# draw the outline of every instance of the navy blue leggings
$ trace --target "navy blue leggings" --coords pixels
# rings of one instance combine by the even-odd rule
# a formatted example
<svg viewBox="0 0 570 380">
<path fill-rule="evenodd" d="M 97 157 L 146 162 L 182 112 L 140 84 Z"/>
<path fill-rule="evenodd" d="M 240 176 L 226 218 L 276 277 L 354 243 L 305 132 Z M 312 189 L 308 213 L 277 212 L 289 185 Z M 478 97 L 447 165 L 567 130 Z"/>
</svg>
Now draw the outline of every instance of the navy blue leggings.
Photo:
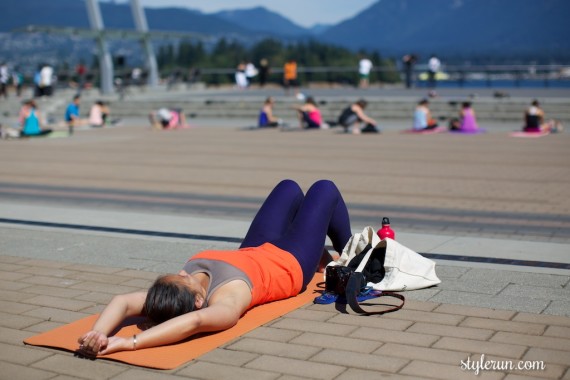
<svg viewBox="0 0 570 380">
<path fill-rule="evenodd" d="M 351 235 L 349 216 L 345 203 L 339 191 L 333 182 L 326 180 L 321 180 L 314 183 L 304 196 L 298 184 L 291 180 L 283 180 L 274 188 L 261 207 L 254 219 L 240 247 L 255 247 L 268 242 L 294 255 L 302 268 L 303 276 L 303 290 L 312 279 L 324 250 L 325 240 L 328 235 L 336 251 L 341 252 Z"/>
</svg>

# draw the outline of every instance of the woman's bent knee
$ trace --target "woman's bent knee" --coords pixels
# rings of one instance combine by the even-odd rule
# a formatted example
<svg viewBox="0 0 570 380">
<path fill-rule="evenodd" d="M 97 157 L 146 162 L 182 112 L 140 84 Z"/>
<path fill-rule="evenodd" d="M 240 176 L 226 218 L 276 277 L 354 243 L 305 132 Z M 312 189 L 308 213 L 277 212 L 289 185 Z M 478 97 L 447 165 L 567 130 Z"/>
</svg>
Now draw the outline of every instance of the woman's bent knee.
<svg viewBox="0 0 570 380">
<path fill-rule="evenodd" d="M 337 193 L 338 189 L 334 182 L 330 180 L 322 179 L 324 180 L 319 180 L 314 183 L 310 188 L 320 192 L 332 192 Z"/>
<path fill-rule="evenodd" d="M 301 199 L 304 197 L 304 193 L 298 184 L 294 181 L 290 179 L 286 179 L 279 182 L 274 188 L 268 198 L 271 198 L 277 196 L 281 198 L 285 197 L 285 196 L 291 199 L 297 199 L 297 198 Z"/>
<path fill-rule="evenodd" d="M 279 189 L 283 190 L 285 189 L 289 191 L 297 192 L 302 193 L 302 191 L 300 187 L 294 180 L 289 179 L 285 179 L 281 181 L 276 185 L 275 189 Z"/>
<path fill-rule="evenodd" d="M 292 186 L 299 187 L 299 186 L 294 180 L 290 179 L 284 179 L 279 182 L 277 186 Z"/>
</svg>

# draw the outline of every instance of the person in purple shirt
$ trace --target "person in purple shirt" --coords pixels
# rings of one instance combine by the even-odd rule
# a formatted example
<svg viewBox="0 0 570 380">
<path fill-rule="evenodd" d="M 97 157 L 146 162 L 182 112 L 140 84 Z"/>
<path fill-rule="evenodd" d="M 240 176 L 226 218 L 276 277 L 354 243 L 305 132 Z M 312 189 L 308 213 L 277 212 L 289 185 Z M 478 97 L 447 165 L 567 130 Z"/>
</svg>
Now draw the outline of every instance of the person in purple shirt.
<svg viewBox="0 0 570 380">
<path fill-rule="evenodd" d="M 462 107 L 460 111 L 458 119 L 453 119 L 450 124 L 450 130 L 453 131 L 469 133 L 475 133 L 479 131 L 479 128 L 476 120 L 476 116 L 475 112 L 472 107 L 471 102 L 463 102 Z"/>
</svg>

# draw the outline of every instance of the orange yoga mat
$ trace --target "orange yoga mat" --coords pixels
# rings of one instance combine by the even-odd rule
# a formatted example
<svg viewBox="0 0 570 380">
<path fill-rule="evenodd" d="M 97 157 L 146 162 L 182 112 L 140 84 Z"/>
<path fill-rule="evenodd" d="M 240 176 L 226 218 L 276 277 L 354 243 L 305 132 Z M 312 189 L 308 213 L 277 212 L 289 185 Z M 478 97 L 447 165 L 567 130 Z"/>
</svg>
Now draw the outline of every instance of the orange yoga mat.
<svg viewBox="0 0 570 380">
<path fill-rule="evenodd" d="M 317 284 L 323 281 L 323 275 L 317 273 L 305 291 L 298 296 L 255 307 L 247 312 L 234 327 L 227 330 L 195 338 L 172 345 L 115 353 L 101 356 L 97 358 L 114 360 L 138 366 L 159 369 L 173 369 L 206 353 L 252 330 L 308 303 L 319 295 Z M 77 339 L 84 333 L 90 330 L 98 315 L 93 315 L 38 335 L 25 339 L 24 343 L 31 345 L 50 347 L 75 352 L 78 348 Z M 135 323 L 121 328 L 116 335 L 121 336 L 131 336 L 141 331 Z"/>
</svg>

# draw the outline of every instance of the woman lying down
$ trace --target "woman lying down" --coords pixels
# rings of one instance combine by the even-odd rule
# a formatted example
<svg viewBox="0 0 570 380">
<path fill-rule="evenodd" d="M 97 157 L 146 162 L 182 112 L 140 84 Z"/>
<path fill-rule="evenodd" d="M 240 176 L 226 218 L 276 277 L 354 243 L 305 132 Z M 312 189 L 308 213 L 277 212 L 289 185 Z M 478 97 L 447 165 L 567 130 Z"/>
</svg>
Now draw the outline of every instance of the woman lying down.
<svg viewBox="0 0 570 380">
<path fill-rule="evenodd" d="M 351 236 L 349 216 L 345 203 L 338 189 L 331 181 L 321 180 L 314 183 L 304 196 L 298 184 L 290 180 L 284 180 L 277 185 L 269 195 L 256 215 L 239 249 L 232 251 L 203 251 L 193 256 L 177 274 L 169 274 L 159 277 L 147 291 L 115 296 L 98 318 L 91 330 L 79 337 L 80 352 L 87 356 L 92 356 L 166 345 L 181 341 L 198 333 L 219 331 L 233 327 L 245 312 L 254 306 L 297 295 L 305 289 L 318 267 L 326 265 L 330 258 L 323 255 L 326 236 L 330 238 L 334 248 L 340 253 Z M 128 338 L 109 335 L 126 317 L 145 315 L 154 326 Z"/>
</svg>

